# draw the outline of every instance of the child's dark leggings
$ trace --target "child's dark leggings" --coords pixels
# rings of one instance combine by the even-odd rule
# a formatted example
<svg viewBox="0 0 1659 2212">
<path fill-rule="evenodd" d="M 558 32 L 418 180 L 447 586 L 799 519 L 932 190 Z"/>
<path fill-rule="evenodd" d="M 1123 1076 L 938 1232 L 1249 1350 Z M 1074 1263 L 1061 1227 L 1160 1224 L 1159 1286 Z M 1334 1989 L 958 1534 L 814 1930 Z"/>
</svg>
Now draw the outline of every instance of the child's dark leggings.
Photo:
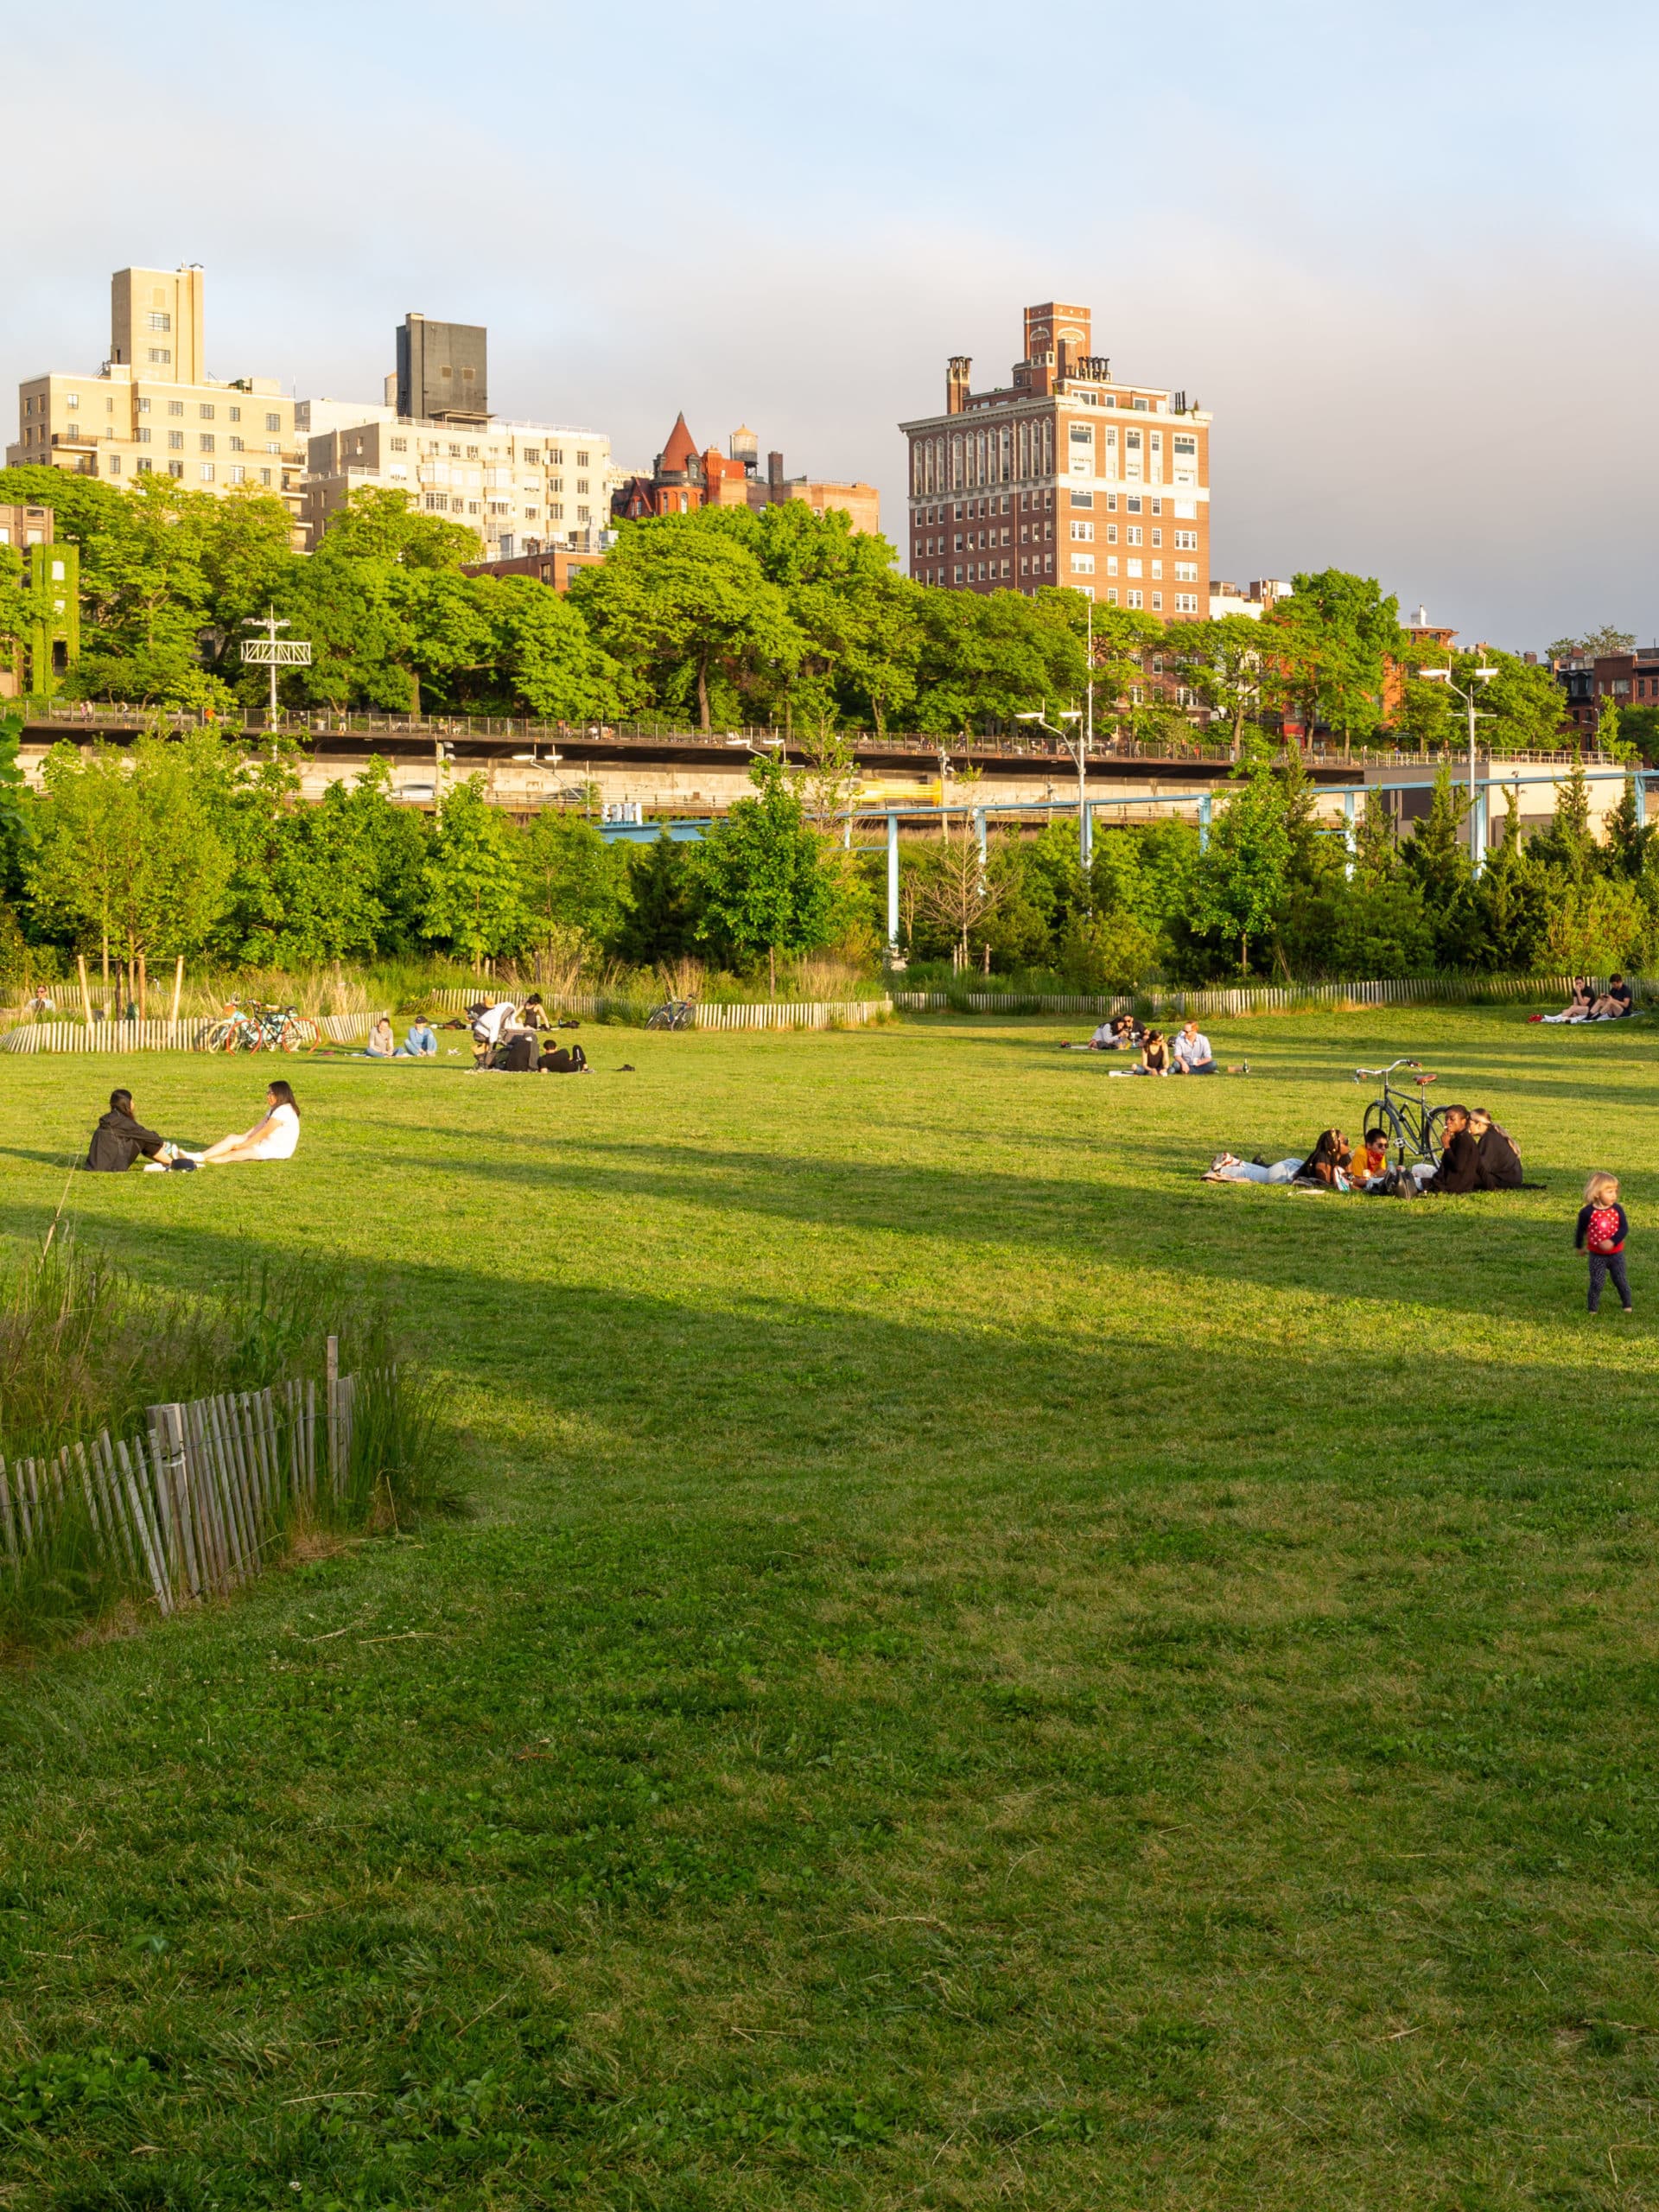
<svg viewBox="0 0 1659 2212">
<path fill-rule="evenodd" d="M 1624 1253 L 1620 1252 L 1608 1255 L 1591 1253 L 1589 1256 L 1588 1310 L 1592 1313 L 1597 1313 L 1605 1282 L 1610 1275 L 1619 1294 L 1622 1304 L 1627 1311 L 1630 1309 L 1631 1300 L 1627 1278 Z"/>
</svg>

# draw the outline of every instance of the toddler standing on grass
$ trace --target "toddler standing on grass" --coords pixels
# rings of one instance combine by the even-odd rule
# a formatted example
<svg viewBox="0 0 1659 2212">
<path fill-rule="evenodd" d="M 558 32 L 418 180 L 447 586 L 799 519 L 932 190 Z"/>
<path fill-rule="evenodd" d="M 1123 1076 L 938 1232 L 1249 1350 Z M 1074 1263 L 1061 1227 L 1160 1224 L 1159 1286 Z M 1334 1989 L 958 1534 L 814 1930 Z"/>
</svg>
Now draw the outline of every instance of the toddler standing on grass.
<svg viewBox="0 0 1659 2212">
<path fill-rule="evenodd" d="M 1618 1200 L 1619 1184 L 1616 1177 L 1599 1171 L 1589 1177 L 1585 1192 L 1586 1202 L 1576 1220 L 1575 1249 L 1587 1249 L 1589 1268 L 1588 1312 L 1596 1315 L 1605 1282 L 1610 1274 L 1620 1295 L 1624 1313 L 1632 1310 L 1624 1257 L 1624 1245 L 1629 1231 L 1628 1216 Z"/>
</svg>

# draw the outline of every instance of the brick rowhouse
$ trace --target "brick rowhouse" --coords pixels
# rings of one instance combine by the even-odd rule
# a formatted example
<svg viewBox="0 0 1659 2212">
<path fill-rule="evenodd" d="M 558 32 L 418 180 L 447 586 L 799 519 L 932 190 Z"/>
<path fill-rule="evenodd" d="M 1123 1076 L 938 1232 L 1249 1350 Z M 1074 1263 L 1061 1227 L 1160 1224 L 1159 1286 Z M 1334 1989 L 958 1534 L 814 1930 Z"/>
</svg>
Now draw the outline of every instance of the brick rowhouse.
<svg viewBox="0 0 1659 2212">
<path fill-rule="evenodd" d="M 1186 394 L 1112 378 L 1109 359 L 1091 353 L 1091 310 L 1052 302 L 1024 310 L 1025 354 L 1007 386 L 974 393 L 968 356 L 950 359 L 944 413 L 900 424 L 909 442 L 909 572 L 923 582 L 981 592 L 1067 585 L 1106 602 L 1183 620 L 1209 613 L 1209 415 L 1187 404 Z"/>
</svg>

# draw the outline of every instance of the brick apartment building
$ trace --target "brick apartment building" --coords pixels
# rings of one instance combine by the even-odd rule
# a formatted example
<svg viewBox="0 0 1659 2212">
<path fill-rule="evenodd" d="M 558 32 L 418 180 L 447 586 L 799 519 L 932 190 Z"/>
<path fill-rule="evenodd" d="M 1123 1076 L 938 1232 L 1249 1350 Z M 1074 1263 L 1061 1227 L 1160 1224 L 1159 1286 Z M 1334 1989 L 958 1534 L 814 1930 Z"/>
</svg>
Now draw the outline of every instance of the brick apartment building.
<svg viewBox="0 0 1659 2212">
<path fill-rule="evenodd" d="M 1567 695 L 1567 715 L 1576 732 L 1586 739 L 1594 737 L 1604 702 L 1611 701 L 1619 709 L 1632 706 L 1659 706 L 1659 644 L 1624 654 L 1597 657 L 1592 660 L 1575 658 L 1556 664 L 1556 674 Z"/>
<path fill-rule="evenodd" d="M 1185 393 L 1113 379 L 1108 358 L 1092 353 L 1091 310 L 1052 302 L 1024 310 L 1024 354 L 1007 386 L 974 393 L 967 356 L 949 361 L 944 412 L 900 424 L 909 443 L 909 572 L 923 582 L 980 591 L 1068 586 L 1110 604 L 1180 620 L 1210 613 L 1209 416 L 1187 404 Z"/>
<path fill-rule="evenodd" d="M 878 490 L 868 483 L 785 477 L 782 453 L 770 451 L 765 475 L 760 474 L 757 435 L 743 426 L 731 435 L 728 454 L 722 455 L 716 446 L 699 450 L 681 411 L 650 475 L 638 474 L 626 478 L 613 496 L 612 512 L 618 520 L 696 512 L 705 506 L 748 506 L 756 511 L 793 499 L 805 501 L 817 515 L 834 510 L 847 513 L 855 531 L 874 534 L 880 531 L 880 504 Z"/>
</svg>

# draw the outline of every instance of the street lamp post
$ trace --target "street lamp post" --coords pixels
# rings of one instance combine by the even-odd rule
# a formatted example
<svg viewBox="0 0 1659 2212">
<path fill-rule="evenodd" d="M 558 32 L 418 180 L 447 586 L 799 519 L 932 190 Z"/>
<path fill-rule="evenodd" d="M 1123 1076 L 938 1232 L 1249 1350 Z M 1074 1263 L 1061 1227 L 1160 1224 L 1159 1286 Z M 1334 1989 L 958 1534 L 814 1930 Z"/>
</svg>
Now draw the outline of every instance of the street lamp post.
<svg viewBox="0 0 1659 2212">
<path fill-rule="evenodd" d="M 1080 864 L 1086 877 L 1090 863 L 1091 844 L 1086 794 L 1086 767 L 1092 739 L 1092 688 L 1090 684 L 1090 718 L 1080 731 L 1057 730 L 1041 713 L 1027 713 L 1014 717 L 1022 721 L 1032 722 L 1059 739 L 1077 762 L 1078 782 L 1079 844 Z M 1061 713 L 1058 718 L 1064 723 L 1076 724 L 1084 720 L 1077 709 Z"/>
<path fill-rule="evenodd" d="M 251 638 L 243 641 L 240 656 L 245 664 L 265 664 L 270 673 L 269 724 L 274 735 L 278 716 L 277 670 L 279 666 L 306 666 L 311 664 L 312 650 L 309 642 L 279 639 L 276 632 L 289 626 L 285 618 L 276 618 L 273 605 L 264 618 L 245 618 L 244 626 L 265 631 L 264 638 Z"/>
<path fill-rule="evenodd" d="M 1471 688 L 1466 690 L 1453 682 L 1449 668 L 1425 668 L 1419 671 L 1421 680 L 1442 683 L 1465 703 L 1468 726 L 1468 775 L 1470 816 L 1470 850 L 1472 873 L 1479 874 L 1483 863 L 1485 842 L 1484 826 L 1477 791 L 1477 720 L 1494 718 L 1478 710 L 1477 702 L 1482 689 L 1496 679 L 1498 669 L 1479 664 L 1471 671 Z"/>
</svg>

